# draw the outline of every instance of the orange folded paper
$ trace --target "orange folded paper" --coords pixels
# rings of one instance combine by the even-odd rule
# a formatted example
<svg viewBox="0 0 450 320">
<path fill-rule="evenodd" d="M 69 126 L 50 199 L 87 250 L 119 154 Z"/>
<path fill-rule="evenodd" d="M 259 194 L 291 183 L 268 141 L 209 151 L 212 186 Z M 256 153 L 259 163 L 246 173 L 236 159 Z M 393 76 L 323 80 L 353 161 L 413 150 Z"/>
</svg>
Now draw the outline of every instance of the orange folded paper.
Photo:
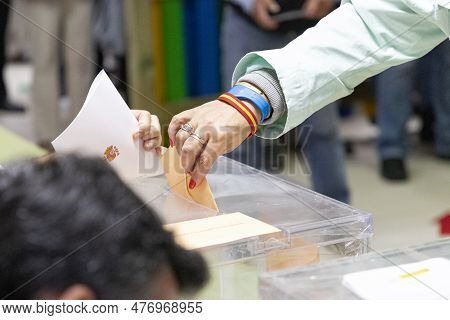
<svg viewBox="0 0 450 320">
<path fill-rule="evenodd" d="M 162 161 L 166 178 L 171 191 L 187 199 L 192 200 L 217 212 L 219 211 L 216 203 L 206 178 L 193 189 L 189 189 L 188 185 L 189 185 L 190 178 L 188 174 L 186 174 L 181 164 L 181 160 L 175 148 L 168 148 L 162 157 Z"/>
<path fill-rule="evenodd" d="M 274 250 L 267 254 L 266 259 L 266 265 L 267 271 L 280 270 L 295 267 L 303 266 L 311 264 L 315 264 L 320 262 L 320 254 L 318 245 L 309 243 L 300 237 L 298 236 L 290 238 L 290 246 L 289 248 Z"/>
</svg>

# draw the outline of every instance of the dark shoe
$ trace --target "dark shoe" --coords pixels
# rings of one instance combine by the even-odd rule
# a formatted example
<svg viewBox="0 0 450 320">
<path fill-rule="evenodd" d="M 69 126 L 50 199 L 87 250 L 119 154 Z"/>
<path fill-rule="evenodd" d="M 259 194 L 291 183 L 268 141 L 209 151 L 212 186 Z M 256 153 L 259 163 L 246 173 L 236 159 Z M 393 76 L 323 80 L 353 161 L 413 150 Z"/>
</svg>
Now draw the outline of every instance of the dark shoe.
<svg viewBox="0 0 450 320">
<path fill-rule="evenodd" d="M 404 181 L 408 179 L 408 175 L 405 166 L 404 160 L 399 158 L 394 158 L 390 159 L 386 159 L 382 160 L 381 167 L 381 173 L 384 178 L 389 180 L 398 181 Z"/>
<path fill-rule="evenodd" d="M 432 106 L 428 105 L 424 106 L 423 111 L 419 113 L 419 114 L 422 119 L 422 127 L 419 134 L 420 139 L 422 143 L 427 144 L 432 144 L 434 141 L 434 130 L 433 132 L 434 124 L 434 115 Z"/>
<path fill-rule="evenodd" d="M 443 160 L 450 161 L 450 154 L 446 154 L 436 153 L 436 155 L 439 159 Z"/>
<path fill-rule="evenodd" d="M 25 110 L 26 109 L 22 106 L 14 104 L 10 102 L 6 101 L 6 102 L 0 104 L 0 111 L 15 112 L 24 112 Z"/>
</svg>

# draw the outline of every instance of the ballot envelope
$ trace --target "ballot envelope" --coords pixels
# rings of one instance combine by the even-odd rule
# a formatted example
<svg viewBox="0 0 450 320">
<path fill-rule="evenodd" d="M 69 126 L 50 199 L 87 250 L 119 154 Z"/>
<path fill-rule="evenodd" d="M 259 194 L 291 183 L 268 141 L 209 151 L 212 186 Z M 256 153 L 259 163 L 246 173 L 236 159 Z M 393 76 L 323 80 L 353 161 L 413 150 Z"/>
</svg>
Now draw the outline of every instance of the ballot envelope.
<svg viewBox="0 0 450 320">
<path fill-rule="evenodd" d="M 377 299 L 439 299 L 450 298 L 450 280 L 449 276 L 450 268 L 450 239 L 444 239 L 425 244 L 413 246 L 401 249 L 395 249 L 378 252 L 374 251 L 361 256 L 341 258 L 318 265 L 301 267 L 285 270 L 262 273 L 259 280 L 260 297 L 266 299 L 360 299 L 373 296 Z"/>
<path fill-rule="evenodd" d="M 179 196 L 169 189 L 165 176 L 143 177 L 128 182 L 130 187 L 140 196 L 142 200 L 156 210 L 165 224 L 171 226 L 186 222 L 190 229 L 198 223 L 199 227 L 227 214 L 251 217 L 261 227 L 269 231 L 258 234 L 243 233 L 241 238 L 228 239 L 221 234 L 222 243 L 215 240 L 199 243 L 209 243 L 203 247 L 197 243 L 189 245 L 201 252 L 208 262 L 211 276 L 211 280 L 196 298 L 209 299 L 259 299 L 259 274 L 270 271 L 285 270 L 345 256 L 354 256 L 366 253 L 373 231 L 371 215 L 297 185 L 225 157 L 220 157 L 207 177 L 211 189 L 219 209 L 219 213 Z M 183 234 L 183 241 L 189 240 L 189 235 Z"/>
</svg>

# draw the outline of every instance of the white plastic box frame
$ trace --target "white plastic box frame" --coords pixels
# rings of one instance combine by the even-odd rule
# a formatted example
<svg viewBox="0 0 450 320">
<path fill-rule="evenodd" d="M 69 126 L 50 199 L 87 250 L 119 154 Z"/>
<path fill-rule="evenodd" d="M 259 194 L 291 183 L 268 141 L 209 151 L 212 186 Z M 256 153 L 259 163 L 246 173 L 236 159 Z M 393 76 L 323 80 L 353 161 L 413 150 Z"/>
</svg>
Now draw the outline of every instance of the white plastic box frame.
<svg viewBox="0 0 450 320">
<path fill-rule="evenodd" d="M 212 280 L 200 297 L 215 299 L 253 299 L 258 298 L 258 275 L 266 271 L 266 256 L 276 250 L 291 248 L 292 239 L 300 237 L 305 243 L 319 248 L 321 261 L 343 256 L 353 256 L 367 253 L 368 244 L 373 232 L 372 216 L 341 203 L 297 185 L 245 165 L 225 157 L 220 157 L 209 176 L 208 180 L 218 205 L 221 214 L 240 212 L 274 226 L 282 230 L 283 236 L 275 240 L 256 237 L 202 250 L 210 266 Z M 179 197 L 169 191 L 165 177 L 140 178 L 130 185 L 144 201 L 157 210 L 165 224 L 211 216 L 212 212 L 207 208 Z"/>
<path fill-rule="evenodd" d="M 450 259 L 450 239 L 445 239 L 417 246 L 413 246 L 402 249 L 389 250 L 380 252 L 371 252 L 362 256 L 342 258 L 317 265 L 281 271 L 260 274 L 260 297 L 266 299 L 331 299 L 335 300 L 340 299 L 360 299 L 342 284 L 343 276 L 349 273 L 363 271 L 367 270 L 417 262 L 433 258 L 441 257 Z"/>
</svg>

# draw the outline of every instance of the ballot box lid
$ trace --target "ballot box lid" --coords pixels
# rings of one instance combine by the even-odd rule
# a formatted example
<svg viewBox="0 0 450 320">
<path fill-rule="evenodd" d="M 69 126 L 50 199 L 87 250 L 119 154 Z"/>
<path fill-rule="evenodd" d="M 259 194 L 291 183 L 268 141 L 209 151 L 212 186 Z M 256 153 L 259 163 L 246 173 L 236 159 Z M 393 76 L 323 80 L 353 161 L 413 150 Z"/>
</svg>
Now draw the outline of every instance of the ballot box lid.
<svg viewBox="0 0 450 320">
<path fill-rule="evenodd" d="M 341 255 L 353 255 L 364 253 L 367 247 L 367 241 L 372 235 L 372 218 L 371 214 L 366 213 L 295 184 L 266 173 L 225 157 L 220 157 L 211 172 L 207 177 L 221 214 L 239 212 L 278 228 L 282 231 L 283 236 L 276 239 L 270 239 L 258 237 L 234 242 L 215 249 L 216 255 L 215 261 L 220 262 L 251 257 L 290 246 L 293 239 L 302 238 L 302 244 L 322 247 L 335 245 Z M 168 190 L 167 183 L 164 176 L 157 177 L 140 177 L 129 184 L 144 201 L 158 211 L 165 224 L 208 217 L 216 214 L 209 209 L 179 197 Z"/>
<path fill-rule="evenodd" d="M 414 263 L 434 258 L 443 258 L 450 259 L 450 239 L 443 239 L 437 241 L 425 244 L 413 246 L 401 249 L 396 249 L 378 252 L 374 251 L 361 256 L 341 258 L 319 264 L 279 271 L 262 273 L 259 278 L 259 289 L 260 297 L 266 299 L 358 299 L 360 298 L 343 284 L 343 279 L 345 275 L 351 273 Z"/>
</svg>

